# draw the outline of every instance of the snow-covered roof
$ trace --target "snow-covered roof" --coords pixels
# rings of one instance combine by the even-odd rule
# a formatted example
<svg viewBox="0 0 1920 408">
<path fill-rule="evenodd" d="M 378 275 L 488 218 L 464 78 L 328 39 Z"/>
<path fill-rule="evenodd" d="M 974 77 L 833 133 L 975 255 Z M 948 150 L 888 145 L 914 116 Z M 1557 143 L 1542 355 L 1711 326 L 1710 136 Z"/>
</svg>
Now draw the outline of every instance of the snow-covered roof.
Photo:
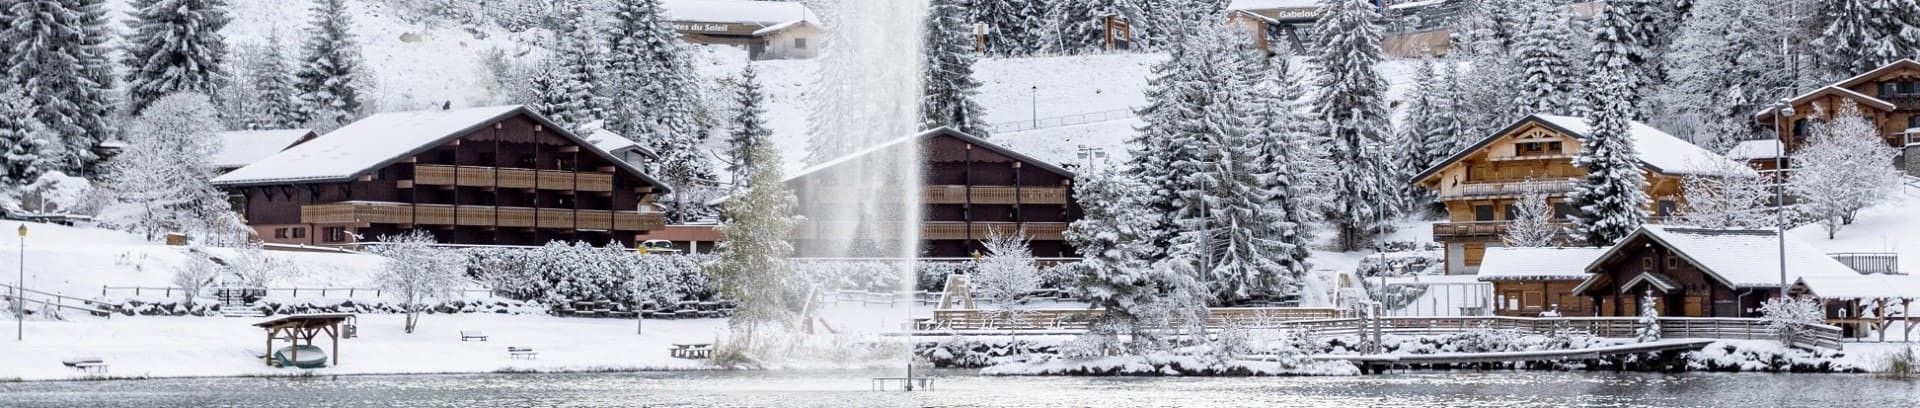
<svg viewBox="0 0 1920 408">
<path fill-rule="evenodd" d="M 1784 146 L 1776 139 L 1762 139 L 1742 141 L 1736 144 L 1726 155 L 1729 159 L 1740 160 L 1771 159 L 1778 157 Z"/>
<path fill-rule="evenodd" d="M 1228 5 L 1227 10 L 1255 10 L 1278 9 L 1295 9 L 1299 8 L 1318 9 L 1320 0 L 1234 0 Z"/>
<path fill-rule="evenodd" d="M 668 19 L 675 21 L 705 22 L 773 25 L 797 21 L 806 21 L 818 24 L 818 18 L 805 4 L 797 2 L 730 0 L 667 0 L 663 3 Z"/>
<path fill-rule="evenodd" d="M 224 186 L 341 181 L 347 180 L 433 148 L 464 133 L 517 114 L 525 114 L 556 134 L 582 144 L 591 144 L 521 105 L 497 106 L 384 113 L 373 115 L 213 179 L 214 184 Z M 623 160 L 596 149 L 596 154 L 663 190 L 671 188 Z"/>
<path fill-rule="evenodd" d="M 1587 267 L 1588 272 L 1597 269 L 1609 257 L 1643 238 L 1659 242 L 1721 282 L 1733 287 L 1778 287 L 1780 279 L 1779 235 L 1771 230 L 1726 230 L 1646 225 L 1624 239 Z M 1785 238 L 1787 279 L 1816 276 L 1861 276 L 1857 272 L 1798 238 L 1790 236 Z"/>
<path fill-rule="evenodd" d="M 285 150 L 312 133 L 311 129 L 277 129 L 273 130 L 255 130 L 222 132 L 216 135 L 220 139 L 221 150 L 212 157 L 213 165 L 222 168 L 233 168 L 242 167 Z"/>
<path fill-rule="evenodd" d="M 1735 168 L 1744 169 L 1744 166 L 1734 165 L 1725 157 L 1643 123 L 1635 121 L 1630 124 L 1629 132 L 1635 140 L 1635 150 L 1642 164 L 1649 167 L 1654 172 L 1670 175 L 1697 175 L 1716 174 Z M 1489 135 L 1470 147 L 1461 150 L 1415 176 L 1409 181 L 1417 183 L 1434 175 L 1528 123 L 1540 123 L 1577 138 L 1584 138 L 1591 129 L 1584 118 L 1542 114 L 1535 114 L 1521 119 L 1510 125 Z"/>
<path fill-rule="evenodd" d="M 1494 247 L 1487 248 L 1477 275 L 1480 281 L 1525 280 L 1579 280 L 1587 277 L 1586 267 L 1608 249 L 1593 247 L 1556 248 L 1534 248 Z"/>
<path fill-rule="evenodd" d="M 1816 297 L 1830 299 L 1912 298 L 1920 298 L 1920 278 L 1902 275 L 1858 275 L 1856 276 L 1807 276 L 1799 278 L 1797 282 L 1810 290 Z"/>
</svg>

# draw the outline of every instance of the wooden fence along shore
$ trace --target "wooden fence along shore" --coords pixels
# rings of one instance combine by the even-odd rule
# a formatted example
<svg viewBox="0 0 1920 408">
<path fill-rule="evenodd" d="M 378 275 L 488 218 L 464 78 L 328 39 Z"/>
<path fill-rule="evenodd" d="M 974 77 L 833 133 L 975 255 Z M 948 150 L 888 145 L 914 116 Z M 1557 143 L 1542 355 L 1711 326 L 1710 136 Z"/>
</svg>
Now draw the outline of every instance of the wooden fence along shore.
<svg viewBox="0 0 1920 408">
<path fill-rule="evenodd" d="M 1533 334 L 1572 330 L 1586 332 L 1599 337 L 1634 338 L 1639 324 L 1636 317 L 1396 317 L 1360 318 L 1333 308 L 1216 308 L 1210 310 L 1207 326 L 1212 330 L 1233 326 L 1245 328 L 1304 330 L 1316 335 L 1354 335 L 1372 331 L 1376 322 L 1383 333 L 1416 335 L 1459 333 L 1478 329 L 1513 330 Z M 1065 309 L 997 310 L 962 309 L 934 311 L 934 317 L 917 323 L 916 328 L 923 332 L 972 332 L 991 334 L 1035 332 L 1051 334 L 1082 333 L 1103 311 L 1095 309 Z M 1663 337 L 1744 340 L 1774 340 L 1780 337 L 1763 319 L 1662 317 L 1658 319 Z M 1840 349 L 1842 332 L 1838 326 L 1820 324 L 1808 326 L 1794 342 L 1795 347 Z"/>
</svg>

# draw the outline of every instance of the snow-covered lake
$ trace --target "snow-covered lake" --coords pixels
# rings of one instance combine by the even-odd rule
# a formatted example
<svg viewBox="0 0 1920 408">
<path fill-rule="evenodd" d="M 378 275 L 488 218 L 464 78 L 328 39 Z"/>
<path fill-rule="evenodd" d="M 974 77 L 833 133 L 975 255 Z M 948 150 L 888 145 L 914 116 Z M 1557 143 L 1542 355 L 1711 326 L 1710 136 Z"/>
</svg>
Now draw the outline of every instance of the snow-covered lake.
<svg viewBox="0 0 1920 408">
<path fill-rule="evenodd" d="M 957 371 L 941 371 L 934 392 L 871 392 L 869 378 L 899 373 L 834 371 L 830 372 L 712 372 L 564 374 L 512 374 L 172 379 L 120 381 L 0 383 L 0 406 L 237 406 L 260 407 L 310 406 L 369 407 L 534 406 L 608 407 L 613 406 L 899 407 L 916 406 L 965 407 L 1029 406 L 1066 407 L 1180 406 L 1360 407 L 1494 406 L 1721 407 L 1802 406 L 1830 408 L 1915 406 L 1920 391 L 1915 382 L 1860 375 L 1562 372 L 1422 372 L 1361 377 L 1321 378 L 1168 378 L 980 377 Z"/>
</svg>

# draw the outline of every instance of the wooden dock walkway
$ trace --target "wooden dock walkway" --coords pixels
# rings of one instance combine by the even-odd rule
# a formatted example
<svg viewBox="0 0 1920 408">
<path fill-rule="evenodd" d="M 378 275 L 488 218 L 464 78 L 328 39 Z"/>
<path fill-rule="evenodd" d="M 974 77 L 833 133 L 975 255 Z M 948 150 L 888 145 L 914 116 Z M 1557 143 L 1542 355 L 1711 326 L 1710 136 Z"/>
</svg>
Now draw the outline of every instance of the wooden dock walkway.
<svg viewBox="0 0 1920 408">
<path fill-rule="evenodd" d="M 1316 355 L 1308 358 L 1325 361 L 1349 361 L 1361 367 L 1363 372 L 1379 372 L 1394 366 L 1447 365 L 1501 362 L 1524 362 L 1586 360 L 1618 355 L 1673 351 L 1694 351 L 1699 350 L 1716 341 L 1712 339 L 1670 339 L 1643 343 L 1635 343 L 1584 349 L 1515 352 L 1415 354 L 1397 355 Z"/>
</svg>

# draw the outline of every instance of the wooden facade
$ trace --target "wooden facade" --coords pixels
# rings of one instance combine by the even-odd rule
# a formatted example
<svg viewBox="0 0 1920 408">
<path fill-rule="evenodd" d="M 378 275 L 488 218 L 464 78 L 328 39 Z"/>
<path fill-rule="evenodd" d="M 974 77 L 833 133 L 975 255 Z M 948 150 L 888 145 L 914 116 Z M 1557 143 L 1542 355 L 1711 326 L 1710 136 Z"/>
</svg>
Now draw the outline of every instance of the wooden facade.
<svg viewBox="0 0 1920 408">
<path fill-rule="evenodd" d="M 232 195 L 234 205 L 262 241 L 286 244 L 329 245 L 347 244 L 417 229 L 431 232 L 440 242 L 452 244 L 541 245 L 552 240 L 582 240 L 596 243 L 615 242 L 632 247 L 636 235 L 661 228 L 665 219 L 651 201 L 666 187 L 642 174 L 630 164 L 604 153 L 522 107 L 443 136 L 417 135 L 431 144 L 408 148 L 404 154 L 348 178 L 268 182 L 217 183 Z"/>
<path fill-rule="evenodd" d="M 929 257 L 969 257 L 980 250 L 979 242 L 992 231 L 1021 231 L 1030 239 L 1030 248 L 1035 256 L 1046 258 L 1079 256 L 1062 236 L 1068 224 L 1080 218 L 1083 212 L 1072 196 L 1071 185 L 1073 174 L 1061 168 L 957 131 L 943 128 L 913 136 L 912 144 L 921 150 L 924 161 L 920 230 L 922 255 Z M 865 193 L 842 186 L 831 185 L 830 174 L 839 166 L 829 166 L 791 177 L 787 182 L 808 205 L 826 205 Z M 804 242 L 807 230 L 835 220 L 810 220 L 796 227 L 795 236 Z M 798 245 L 804 257 L 806 244 Z M 884 220 L 878 228 L 899 228 L 886 226 Z"/>
<path fill-rule="evenodd" d="M 1812 134 L 1815 124 L 1832 118 L 1846 101 L 1853 101 L 1866 116 L 1874 121 L 1887 145 L 1894 147 L 1904 147 L 1918 138 L 1911 138 L 1920 128 L 1920 61 L 1903 59 L 1876 69 L 1794 97 L 1789 100 L 1794 114 L 1776 121 L 1776 109 L 1767 109 L 1755 115 L 1755 119 L 1762 127 L 1773 128 L 1778 139 L 1786 144 L 1789 151 L 1796 151 L 1804 145 Z M 1894 164 L 1901 165 L 1914 159 L 1903 153 Z"/>
<path fill-rule="evenodd" d="M 1530 191 L 1546 194 L 1556 222 L 1564 222 L 1573 210 L 1566 200 L 1586 171 L 1572 164 L 1572 159 L 1581 146 L 1576 134 L 1534 115 L 1502 130 L 1416 177 L 1414 182 L 1437 192 L 1448 214 L 1448 220 L 1432 225 L 1434 239 L 1446 244 L 1446 273 L 1451 274 L 1472 274 L 1477 270 L 1488 247 L 1498 247 L 1507 225 L 1516 215 L 1519 198 Z M 1649 183 L 1646 191 L 1652 199 L 1648 213 L 1657 218 L 1670 215 L 1681 201 L 1681 176 L 1657 171 L 1649 166 L 1645 172 Z"/>
</svg>

